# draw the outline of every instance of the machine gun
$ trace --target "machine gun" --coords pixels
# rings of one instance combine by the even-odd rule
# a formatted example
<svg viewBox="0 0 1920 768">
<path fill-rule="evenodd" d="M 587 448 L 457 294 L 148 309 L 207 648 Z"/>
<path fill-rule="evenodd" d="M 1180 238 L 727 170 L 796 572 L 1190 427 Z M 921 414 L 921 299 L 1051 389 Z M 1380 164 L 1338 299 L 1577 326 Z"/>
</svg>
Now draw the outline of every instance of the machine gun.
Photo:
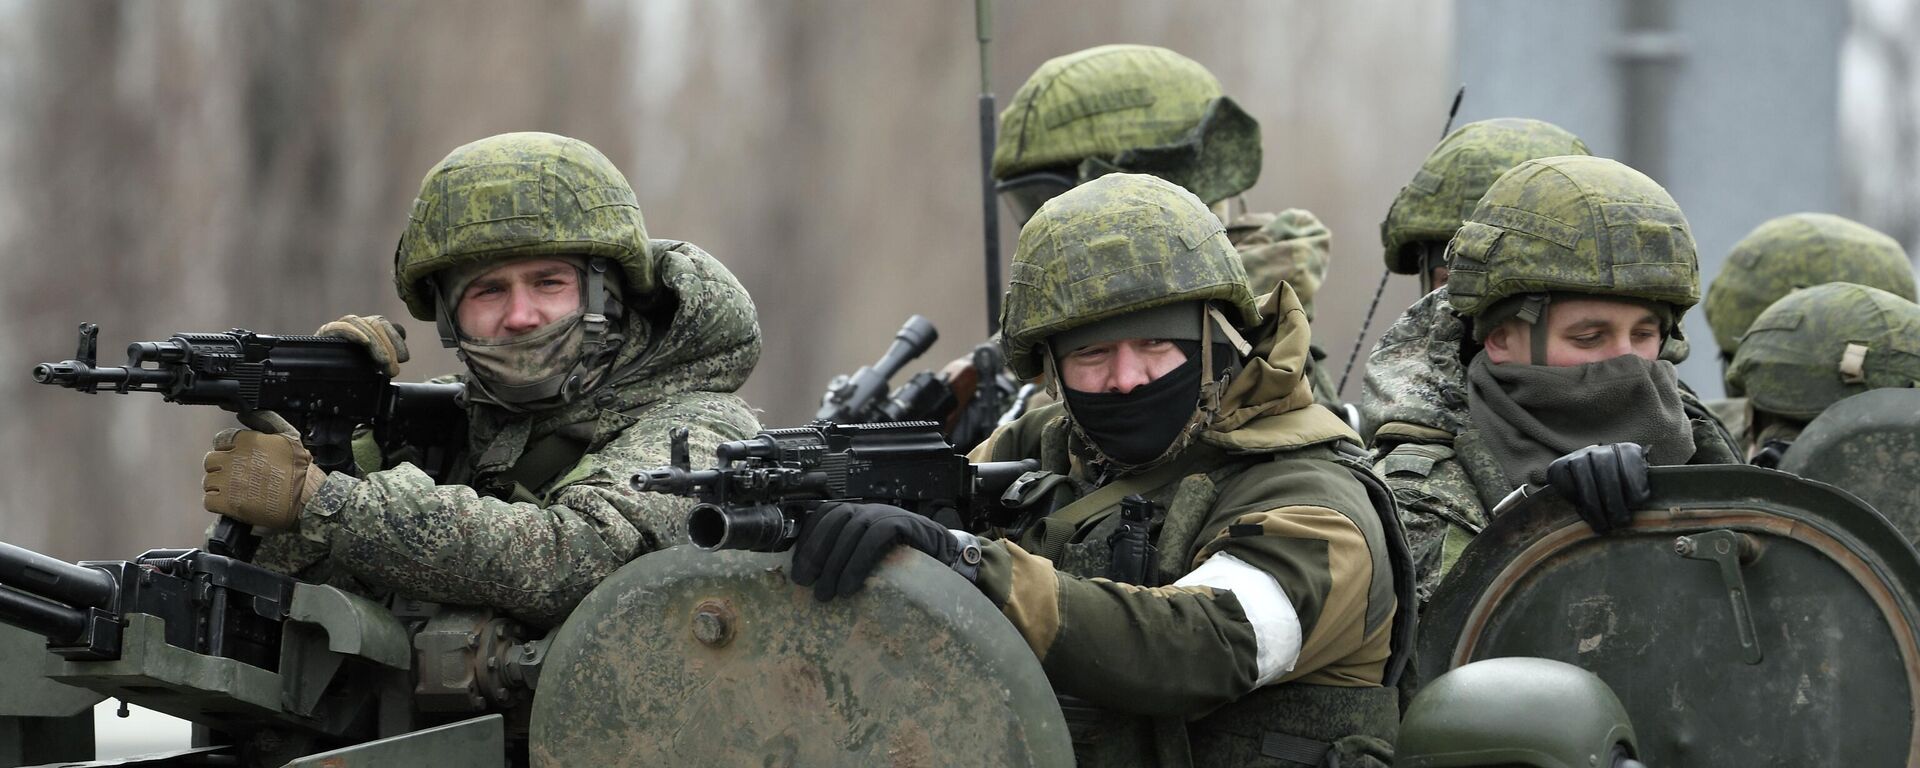
<svg viewBox="0 0 1920 768">
<path fill-rule="evenodd" d="M 951 511 L 965 527 L 975 531 L 1000 522 L 999 497 L 1017 478 L 1039 466 L 1032 460 L 970 464 L 943 439 L 938 423 L 916 422 L 846 425 L 819 422 L 805 427 L 765 430 L 752 439 L 722 443 L 716 450 L 717 468 L 691 470 L 684 428 L 672 433 L 672 465 L 632 476 L 633 489 L 699 498 L 688 519 L 692 542 L 707 550 L 738 549 L 773 553 L 791 548 L 815 502 L 830 500 L 889 503 L 931 517 Z"/>
<path fill-rule="evenodd" d="M 254 412 L 271 411 L 291 423 L 321 469 L 355 473 L 351 443 L 355 428 L 368 424 L 382 448 L 414 447 L 423 453 L 418 464 L 432 476 L 444 472 L 455 448 L 464 445 L 466 416 L 458 404 L 464 388 L 458 384 L 394 383 L 360 344 L 343 339 L 313 336 L 273 336 L 236 329 L 221 333 L 179 333 L 165 340 L 130 343 L 126 365 L 117 368 L 96 365 L 98 325 L 82 322 L 76 359 L 36 365 L 31 372 L 35 381 L 87 392 L 156 392 L 169 402 L 193 405 L 212 405 L 237 413 L 250 428 L 260 426 Z M 223 517 L 208 548 L 218 554 L 250 557 L 254 542 L 250 533 L 236 523 Z"/>
<path fill-rule="evenodd" d="M 209 765 L 274 766 L 325 750 L 353 748 L 364 754 L 446 754 L 456 763 L 479 766 L 500 764 L 506 738 L 524 738 L 531 697 L 548 646 L 517 623 L 482 608 L 399 601 L 392 608 L 330 586 L 300 582 L 237 559 L 194 549 L 153 549 L 129 561 L 66 562 L 0 542 L 0 626 L 0 690 L 63 692 L 50 698 L 70 699 L 81 689 L 193 721 L 209 729 L 197 748 L 142 765 L 190 766 Z M 22 733 L 26 746 L 0 737 L 0 765 L 51 752 L 72 760 L 92 757 L 92 741 L 57 729 L 55 734 Z M 17 717 L 42 722 L 58 702 L 0 701 L 0 733 L 19 730 Z M 416 764 L 397 758 L 381 764 Z"/>
</svg>

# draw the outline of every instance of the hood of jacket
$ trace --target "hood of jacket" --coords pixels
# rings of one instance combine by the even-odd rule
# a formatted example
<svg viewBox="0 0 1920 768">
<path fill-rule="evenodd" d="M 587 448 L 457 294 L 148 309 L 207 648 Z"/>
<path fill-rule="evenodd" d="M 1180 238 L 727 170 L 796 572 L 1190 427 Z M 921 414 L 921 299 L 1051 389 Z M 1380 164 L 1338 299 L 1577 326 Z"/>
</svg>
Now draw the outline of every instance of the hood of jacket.
<svg viewBox="0 0 1920 768">
<path fill-rule="evenodd" d="M 1311 342 L 1310 327 L 1299 298 L 1292 287 L 1283 281 L 1275 290 L 1261 299 L 1261 324 L 1248 335 L 1251 350 L 1221 396 L 1218 413 L 1199 440 L 1232 453 L 1267 453 L 1341 440 L 1359 443 L 1359 437 L 1335 413 L 1315 403 L 1307 373 Z"/>
</svg>

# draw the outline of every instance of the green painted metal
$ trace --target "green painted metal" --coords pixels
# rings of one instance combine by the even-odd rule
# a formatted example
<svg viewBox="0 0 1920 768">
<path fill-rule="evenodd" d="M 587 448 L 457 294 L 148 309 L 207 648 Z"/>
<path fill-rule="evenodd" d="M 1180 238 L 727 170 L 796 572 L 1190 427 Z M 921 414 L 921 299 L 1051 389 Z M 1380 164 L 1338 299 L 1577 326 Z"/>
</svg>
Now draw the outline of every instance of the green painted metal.
<svg viewBox="0 0 1920 768">
<path fill-rule="evenodd" d="M 1815 419 L 1801 432 L 1781 462 L 1779 469 L 1842 488 L 1868 503 L 1893 523 L 1910 543 L 1920 546 L 1920 482 L 1915 481 L 1915 468 L 1920 467 L 1920 391 L 1909 389 L 1877 389 L 1840 400 Z"/>
<path fill-rule="evenodd" d="M 958 765 L 1061 766 L 1073 764 L 1066 726 L 1041 666 L 1017 631 L 984 596 L 951 570 L 906 549 L 892 556 L 859 595 L 823 604 L 789 582 L 787 553 L 708 552 L 683 547 L 647 555 L 622 568 L 590 594 L 555 635 L 541 679 L 531 725 L 533 765 Z"/>
<path fill-rule="evenodd" d="M 492 714 L 303 757 L 285 763 L 284 768 L 399 768 L 415 766 L 457 766 L 461 768 L 506 768 L 505 727 L 502 715 Z"/>
<path fill-rule="evenodd" d="M 316 624 L 326 631 L 327 649 L 336 653 L 364 658 L 392 669 L 408 670 L 412 662 L 411 644 L 406 630 L 386 608 L 365 598 L 329 586 L 301 583 L 295 586 L 287 617 L 291 621 Z"/>
<path fill-rule="evenodd" d="M 1597 537 L 1557 493 L 1538 493 L 1503 510 L 1466 549 L 1422 616 L 1421 671 L 1427 679 L 1472 660 L 1507 656 L 1532 656 L 1566 661 L 1595 673 L 1620 696 L 1640 737 L 1641 759 L 1650 765 L 1904 765 L 1920 763 L 1920 704 L 1920 557 L 1886 519 L 1844 491 L 1779 472 L 1746 466 L 1655 467 L 1652 498 L 1636 512 L 1633 527 Z M 1707 564 L 1685 556 L 1719 541 L 1729 544 L 1728 556 Z M 1734 564 L 1745 593 L 1736 599 L 1723 568 Z M 1743 624 L 1749 624 L 1760 660 L 1742 644 Z"/>
<path fill-rule="evenodd" d="M 46 675 L 53 680 L 94 691 L 195 722 L 260 721 L 276 719 L 281 711 L 281 680 L 277 674 L 230 659 L 201 655 L 165 643 L 163 621 L 145 614 L 128 614 L 121 657 L 112 661 L 67 661 L 56 657 L 50 660 Z"/>
</svg>

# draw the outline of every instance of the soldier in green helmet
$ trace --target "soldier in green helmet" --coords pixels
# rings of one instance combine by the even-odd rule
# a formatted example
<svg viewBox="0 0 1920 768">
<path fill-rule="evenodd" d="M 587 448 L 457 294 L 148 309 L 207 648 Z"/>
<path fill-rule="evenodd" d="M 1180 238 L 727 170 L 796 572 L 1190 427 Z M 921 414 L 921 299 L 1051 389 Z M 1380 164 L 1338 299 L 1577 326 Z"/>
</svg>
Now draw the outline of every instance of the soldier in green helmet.
<svg viewBox="0 0 1920 768">
<path fill-rule="evenodd" d="M 1284 283 L 1258 307 L 1223 225 L 1192 193 L 1154 176 L 1110 173 L 1042 203 L 1022 232 L 1002 316 L 1004 348 L 1013 371 L 1026 378 L 1045 373 L 1060 401 L 1026 414 L 974 449 L 974 461 L 1038 459 L 1043 471 L 1026 476 L 1016 491 L 1028 514 L 992 540 L 954 533 L 922 517 L 882 505 L 832 505 L 801 536 L 795 547 L 793 577 L 823 600 L 857 591 L 880 559 L 900 544 L 923 551 L 968 575 L 1025 637 L 1065 702 L 1081 765 L 1314 765 L 1331 752 L 1348 765 L 1377 765 L 1397 726 L 1397 656 L 1412 630 L 1395 594 L 1398 573 L 1410 599 L 1411 576 L 1389 493 L 1365 467 L 1357 436 L 1333 412 L 1315 404 L 1301 370 L 1310 343 L 1297 294 Z"/>
<path fill-rule="evenodd" d="M 1733 381 L 1728 368 L 1742 345 L 1743 336 L 1764 310 L 1793 290 L 1834 282 L 1847 282 L 1880 289 L 1910 301 L 1916 300 L 1914 273 L 1901 244 L 1885 234 L 1844 217 L 1820 213 L 1795 213 L 1765 221 L 1734 246 L 1722 269 L 1705 294 L 1704 311 L 1718 345 L 1728 398 L 1708 404 L 1745 450 L 1756 451 L 1761 447 L 1747 424 L 1748 410 L 1740 385 Z"/>
<path fill-rule="evenodd" d="M 1920 305 L 1885 290 L 1851 283 L 1830 283 L 1793 291 L 1772 304 L 1748 326 L 1726 375 L 1730 384 L 1746 394 L 1752 440 L 1749 461 L 1765 466 L 1776 466 L 1805 426 L 1838 400 L 1872 389 L 1920 386 Z"/>
<path fill-rule="evenodd" d="M 1638 744 L 1629 716 L 1612 689 L 1595 674 L 1564 662 L 1541 658 L 1512 657 L 1488 659 L 1457 667 L 1427 684 L 1409 705 L 1396 752 L 1396 765 L 1402 768 L 1646 768 L 1636 759 Z"/>
<path fill-rule="evenodd" d="M 1260 174 L 1262 154 L 1258 122 L 1225 94 L 1214 75 L 1194 60 L 1165 48 L 1142 45 L 1106 45 L 1051 59 L 1034 72 L 1002 113 L 991 169 L 999 194 L 1017 223 L 1024 224 L 1043 202 L 1077 185 L 1115 171 L 1155 175 L 1188 189 L 1228 222 L 1228 239 L 1237 247 L 1256 295 L 1272 291 L 1283 279 L 1292 284 L 1311 321 L 1314 295 L 1329 269 L 1331 233 L 1315 215 L 1303 209 L 1226 216 L 1225 202 L 1251 188 Z M 1316 346 L 1309 372 L 1317 400 L 1337 410 L 1338 398 L 1324 365 L 1316 363 L 1326 355 Z"/>
<path fill-rule="evenodd" d="M 1533 119 L 1499 118 L 1470 123 L 1450 133 L 1433 150 L 1410 182 L 1400 190 L 1380 228 L 1387 268 L 1392 273 L 1418 275 L 1424 295 L 1448 282 L 1445 247 L 1494 180 L 1511 168 L 1529 159 L 1590 153 L 1581 139 L 1553 124 Z"/>
<path fill-rule="evenodd" d="M 495 607 L 535 626 L 555 626 L 596 583 L 635 556 L 683 541 L 688 500 L 630 490 L 632 473 L 669 462 L 669 429 L 686 425 L 695 454 L 756 433 L 758 420 L 734 392 L 755 365 L 762 344 L 753 303 L 721 263 L 690 243 L 648 238 L 631 185 L 609 159 L 583 141 L 545 133 L 511 133 L 457 147 L 426 175 L 395 255 L 395 285 L 414 318 L 436 323 L 441 341 L 464 362 L 470 434 L 450 477 L 434 479 L 401 458 L 356 450 L 361 476 L 318 470 L 296 438 L 246 429 L 223 432 L 206 458 L 205 508 L 278 533 L 264 538 L 257 561 L 303 578 L 433 601 Z M 346 316 L 319 331 L 360 341 L 393 373 L 408 356 L 403 334 L 382 316 Z"/>
<path fill-rule="evenodd" d="M 1500 174 L 1524 161 L 1543 157 L 1590 154 L 1582 141 L 1554 124 L 1529 119 L 1502 118 L 1473 122 L 1453 131 L 1438 144 L 1412 179 L 1396 197 L 1380 229 L 1388 272 L 1415 275 L 1420 279 L 1424 297 L 1408 308 L 1377 344 L 1379 349 L 1409 349 L 1403 342 L 1431 335 L 1434 325 L 1453 323 L 1441 309 L 1446 297 L 1433 293 L 1447 283 L 1446 245 Z M 1432 362 L 1422 358 L 1408 358 L 1376 352 L 1368 361 L 1364 374 L 1360 419 L 1362 435 L 1372 444 L 1381 425 L 1392 423 L 1428 423 L 1439 417 L 1430 413 L 1411 418 L 1403 410 L 1435 401 L 1422 390 Z"/>
<path fill-rule="evenodd" d="M 1432 294 L 1430 319 L 1397 323 L 1372 354 L 1367 407 L 1384 421 L 1375 434 L 1378 465 L 1398 498 L 1418 569 L 1423 604 L 1453 561 L 1509 494 L 1529 485 L 1550 484 L 1568 497 L 1598 532 L 1626 525 L 1631 506 L 1645 497 L 1647 465 L 1739 462 L 1726 431 L 1680 386 L 1672 363 L 1660 359 L 1663 346 L 1680 335 L 1679 318 L 1698 298 L 1697 266 L 1690 227 L 1667 192 L 1645 175 L 1612 160 L 1580 155 L 1524 161 L 1495 181 L 1448 245 L 1449 283 Z"/>
</svg>

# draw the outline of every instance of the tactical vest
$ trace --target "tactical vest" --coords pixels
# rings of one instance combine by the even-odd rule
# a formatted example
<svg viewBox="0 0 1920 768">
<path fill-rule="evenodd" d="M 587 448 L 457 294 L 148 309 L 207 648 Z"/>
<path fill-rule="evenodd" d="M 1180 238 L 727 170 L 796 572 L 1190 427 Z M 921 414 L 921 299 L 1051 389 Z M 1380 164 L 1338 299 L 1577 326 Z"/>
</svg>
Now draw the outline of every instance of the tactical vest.
<svg viewBox="0 0 1920 768">
<path fill-rule="evenodd" d="M 1097 487 L 1069 477 L 1072 465 L 1067 423 L 1057 418 L 1043 426 L 1038 440 L 1003 439 L 994 445 L 991 461 L 1038 457 L 1048 478 L 1031 484 L 1020 501 L 1049 514 L 1015 534 L 1022 547 L 1054 561 L 1060 571 L 1084 578 L 1109 576 L 1113 536 L 1122 524 L 1118 499 L 1135 493 L 1155 503 L 1150 536 L 1159 553 L 1146 586 L 1171 584 L 1191 570 L 1183 554 L 1192 550 L 1216 501 L 1220 484 L 1257 463 L 1282 458 L 1321 458 L 1338 463 L 1362 482 L 1380 517 L 1393 566 L 1397 611 L 1385 686 L 1374 688 L 1347 688 L 1294 682 L 1264 686 L 1195 721 L 1143 717 L 1104 710 L 1070 697 L 1061 697 L 1079 766 L 1254 766 L 1387 765 L 1399 718 L 1397 683 L 1413 643 L 1413 566 L 1390 492 L 1366 466 L 1357 447 L 1350 453 L 1323 444 L 1269 454 L 1231 455 L 1198 443 L 1167 465 Z M 1064 536 L 1054 523 L 1068 522 Z M 1076 503 L 1085 498 L 1100 508 Z"/>
</svg>

